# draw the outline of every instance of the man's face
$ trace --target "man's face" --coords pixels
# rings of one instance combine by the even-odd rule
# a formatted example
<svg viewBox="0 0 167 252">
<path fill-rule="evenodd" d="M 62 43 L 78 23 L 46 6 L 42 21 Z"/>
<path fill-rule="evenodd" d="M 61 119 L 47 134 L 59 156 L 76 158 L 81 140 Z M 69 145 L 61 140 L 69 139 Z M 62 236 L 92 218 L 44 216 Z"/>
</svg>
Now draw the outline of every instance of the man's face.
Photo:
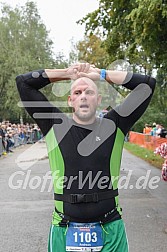
<svg viewBox="0 0 167 252">
<path fill-rule="evenodd" d="M 69 106 L 73 107 L 74 111 L 73 112 L 73 119 L 77 122 L 82 124 L 91 123 L 95 120 L 96 111 L 97 107 L 100 103 L 101 99 L 100 95 L 98 95 L 98 92 L 97 87 L 93 81 L 87 78 L 83 77 L 83 78 L 78 79 L 72 84 L 71 89 L 71 94 L 68 99 L 68 102 Z"/>
</svg>

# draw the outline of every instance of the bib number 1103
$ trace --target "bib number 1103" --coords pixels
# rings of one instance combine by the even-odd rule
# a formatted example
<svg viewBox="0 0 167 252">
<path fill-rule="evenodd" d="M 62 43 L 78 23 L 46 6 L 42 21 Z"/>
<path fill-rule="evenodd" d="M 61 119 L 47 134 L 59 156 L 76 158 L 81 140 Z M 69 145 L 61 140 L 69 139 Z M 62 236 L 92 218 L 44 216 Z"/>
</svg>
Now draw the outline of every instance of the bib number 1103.
<svg viewBox="0 0 167 252">
<path fill-rule="evenodd" d="M 87 242 L 85 243 L 95 242 L 93 243 L 97 242 L 97 233 L 95 232 L 90 233 L 88 232 L 82 232 L 80 233 L 76 232 L 74 233 L 73 233 L 75 241 L 77 244 L 78 242 L 82 243 Z"/>
</svg>

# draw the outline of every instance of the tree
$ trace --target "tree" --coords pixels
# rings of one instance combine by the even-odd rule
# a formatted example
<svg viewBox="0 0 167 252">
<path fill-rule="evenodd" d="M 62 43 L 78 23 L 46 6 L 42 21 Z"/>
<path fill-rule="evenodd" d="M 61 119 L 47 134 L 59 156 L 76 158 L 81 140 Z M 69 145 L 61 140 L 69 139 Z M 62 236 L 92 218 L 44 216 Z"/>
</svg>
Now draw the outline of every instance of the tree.
<svg viewBox="0 0 167 252">
<path fill-rule="evenodd" d="M 52 47 L 53 42 L 49 38 L 49 32 L 47 31 L 45 26 L 42 22 L 35 4 L 34 2 L 27 2 L 23 7 L 17 7 L 13 9 L 9 6 L 3 3 L 1 7 L 0 28 L 0 65 L 1 69 L 0 84 L 0 115 L 1 119 L 6 118 L 11 119 L 11 114 L 15 117 L 19 118 L 19 115 L 23 113 L 21 107 L 20 109 L 17 105 L 19 98 L 15 83 L 15 78 L 18 74 L 29 71 L 46 67 L 53 67 L 55 63 L 53 58 Z"/>
<path fill-rule="evenodd" d="M 112 1 L 108 0 L 99 0 L 99 8 L 82 19 L 78 22 L 86 24 L 86 32 L 95 34 L 98 28 L 102 29 L 103 35 L 106 35 L 105 44 L 108 52 L 112 58 L 119 59 L 126 58 L 132 63 L 136 63 L 138 60 L 138 65 L 142 64 L 143 66 L 146 64 L 147 70 L 151 69 L 153 66 L 158 67 L 163 64 L 166 65 L 167 54 L 164 49 L 167 45 L 167 31 L 166 27 L 167 21 L 167 5 L 166 1 L 153 0 L 116 0 Z"/>
<path fill-rule="evenodd" d="M 139 71 L 146 74 L 152 74 L 155 70 L 157 73 L 157 87 L 154 94 L 153 100 L 150 106 L 151 116 L 155 117 L 155 111 L 162 116 L 166 118 L 166 100 L 167 96 L 166 83 L 167 55 L 166 46 L 167 48 L 167 31 L 166 27 L 167 23 L 167 2 L 163 0 L 162 1 L 156 0 L 114 0 L 113 1 L 107 0 L 99 0 L 99 8 L 80 20 L 79 23 L 86 23 L 86 35 L 95 34 L 99 28 L 103 35 L 104 45 L 109 55 L 111 62 L 117 59 L 124 59 L 129 61 L 133 66 L 134 71 Z"/>
<path fill-rule="evenodd" d="M 109 65 L 109 56 L 104 47 L 103 42 L 100 37 L 100 33 L 98 32 L 99 33 L 89 35 L 84 37 L 84 40 L 80 41 L 77 45 L 77 48 L 79 52 L 78 54 L 78 58 L 79 60 L 83 60 L 92 64 L 95 64 L 97 67 L 102 68 Z"/>
<path fill-rule="evenodd" d="M 70 42 L 71 42 L 71 49 L 69 55 L 69 62 L 68 60 L 69 65 L 73 64 L 77 62 L 78 62 L 79 58 L 78 60 L 78 52 L 77 43 L 75 43 L 73 37 Z"/>
</svg>

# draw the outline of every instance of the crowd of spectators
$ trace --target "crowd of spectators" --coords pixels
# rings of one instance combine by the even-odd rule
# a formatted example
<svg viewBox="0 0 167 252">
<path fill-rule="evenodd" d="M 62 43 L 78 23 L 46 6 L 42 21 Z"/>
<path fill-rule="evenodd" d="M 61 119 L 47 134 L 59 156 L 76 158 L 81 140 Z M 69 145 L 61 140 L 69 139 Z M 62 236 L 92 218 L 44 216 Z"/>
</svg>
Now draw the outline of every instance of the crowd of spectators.
<svg viewBox="0 0 167 252">
<path fill-rule="evenodd" d="M 163 138 L 167 138 L 167 129 L 163 128 L 165 127 L 161 125 L 156 123 L 153 123 L 153 125 L 145 124 L 145 126 L 143 130 L 143 134 L 148 134 L 152 136 L 162 137 Z"/>
<path fill-rule="evenodd" d="M 41 139 L 43 137 L 41 132 L 39 128 L 36 124 L 28 124 L 30 123 L 22 124 L 18 124 L 12 123 L 8 121 L 3 121 L 5 122 L 0 122 L 0 155 L 4 154 L 4 155 L 10 152 L 13 152 L 13 148 L 24 144 L 34 143 Z"/>
</svg>

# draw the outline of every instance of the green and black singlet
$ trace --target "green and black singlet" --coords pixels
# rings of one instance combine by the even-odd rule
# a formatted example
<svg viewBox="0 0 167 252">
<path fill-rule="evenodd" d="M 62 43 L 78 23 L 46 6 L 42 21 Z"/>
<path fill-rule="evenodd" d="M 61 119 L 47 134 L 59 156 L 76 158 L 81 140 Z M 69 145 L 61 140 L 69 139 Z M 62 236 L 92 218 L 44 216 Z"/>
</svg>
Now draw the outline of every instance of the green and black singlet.
<svg viewBox="0 0 167 252">
<path fill-rule="evenodd" d="M 45 137 L 48 149 L 48 153 L 54 184 L 54 193 L 59 196 L 66 195 L 68 199 L 55 200 L 55 210 L 53 218 L 53 224 L 61 224 L 64 220 L 68 220 L 78 222 L 90 222 L 99 221 L 108 222 L 121 218 L 121 208 L 120 208 L 117 195 L 103 199 L 97 200 L 96 196 L 101 194 L 101 196 L 113 191 L 117 189 L 118 185 L 118 179 L 120 171 L 120 167 L 124 137 L 133 125 L 145 111 L 151 99 L 155 86 L 155 79 L 148 76 L 138 74 L 134 74 L 129 82 L 123 85 L 128 89 L 133 90 L 123 103 L 110 111 L 102 118 L 97 118 L 93 124 L 87 126 L 78 124 L 64 114 L 57 108 L 53 106 L 39 90 L 50 83 L 49 79 L 43 76 L 44 70 L 38 70 L 39 78 L 33 78 L 32 72 L 17 76 L 16 80 L 19 93 L 23 104 L 28 101 L 33 102 L 39 102 L 39 106 L 24 106 L 30 115 L 37 123 Z M 77 201 L 75 195 L 83 196 L 86 195 L 90 196 L 95 198 L 89 202 Z M 41 106 L 40 102 L 45 102 L 45 106 Z M 44 119 L 44 114 L 49 115 Z"/>
</svg>

